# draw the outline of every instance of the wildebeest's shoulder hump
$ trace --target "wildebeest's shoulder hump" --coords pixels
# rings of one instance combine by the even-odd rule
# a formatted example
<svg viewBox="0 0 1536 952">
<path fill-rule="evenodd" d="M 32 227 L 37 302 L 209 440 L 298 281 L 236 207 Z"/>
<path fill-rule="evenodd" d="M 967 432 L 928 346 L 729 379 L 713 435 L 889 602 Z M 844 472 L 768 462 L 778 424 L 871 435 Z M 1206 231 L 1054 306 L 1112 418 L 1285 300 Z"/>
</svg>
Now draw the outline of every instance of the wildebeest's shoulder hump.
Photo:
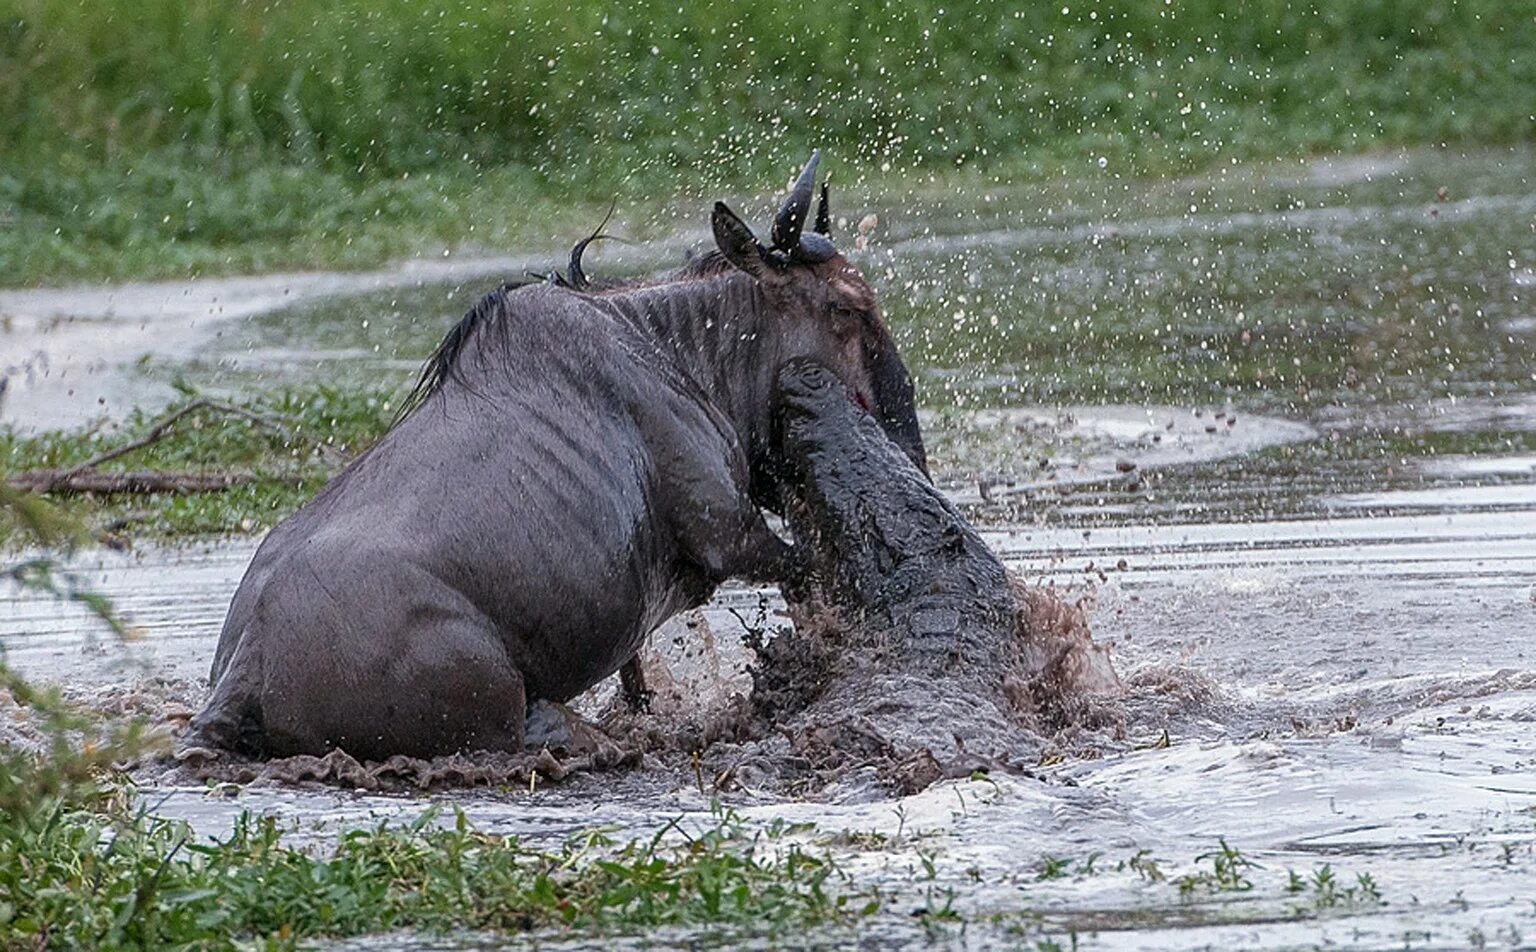
<svg viewBox="0 0 1536 952">
<path fill-rule="evenodd" d="M 396 425 L 451 379 L 459 375 L 461 361 L 472 338 L 484 339 L 489 335 L 508 335 L 519 324 L 531 319 L 571 317 L 582 309 L 593 307 L 581 294 L 543 281 L 506 282 L 478 300 L 454 326 L 449 329 L 425 362 L 419 378 L 394 421 Z"/>
<path fill-rule="evenodd" d="M 456 373 L 455 369 L 468 341 L 485 325 L 496 319 L 505 308 L 508 295 L 527 286 L 526 282 L 507 282 L 478 300 L 455 325 L 449 329 L 425 362 L 417 382 L 401 406 L 391 426 L 396 426 L 442 387 Z"/>
</svg>

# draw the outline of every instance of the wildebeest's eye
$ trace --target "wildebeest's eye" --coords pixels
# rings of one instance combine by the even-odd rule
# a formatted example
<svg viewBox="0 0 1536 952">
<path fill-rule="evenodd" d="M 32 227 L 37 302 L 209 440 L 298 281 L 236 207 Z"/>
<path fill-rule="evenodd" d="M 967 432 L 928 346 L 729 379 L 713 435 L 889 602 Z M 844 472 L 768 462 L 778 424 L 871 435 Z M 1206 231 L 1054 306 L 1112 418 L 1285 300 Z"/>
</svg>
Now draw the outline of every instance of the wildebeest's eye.
<svg viewBox="0 0 1536 952">
<path fill-rule="evenodd" d="M 848 323 L 860 327 L 869 326 L 872 322 L 872 316 L 869 312 L 862 309 L 839 304 L 833 304 L 829 306 L 833 316 L 840 322 Z"/>
<path fill-rule="evenodd" d="M 829 324 L 835 333 L 843 337 L 850 337 L 857 336 L 863 333 L 867 323 L 858 309 L 836 304 L 829 306 Z"/>
</svg>

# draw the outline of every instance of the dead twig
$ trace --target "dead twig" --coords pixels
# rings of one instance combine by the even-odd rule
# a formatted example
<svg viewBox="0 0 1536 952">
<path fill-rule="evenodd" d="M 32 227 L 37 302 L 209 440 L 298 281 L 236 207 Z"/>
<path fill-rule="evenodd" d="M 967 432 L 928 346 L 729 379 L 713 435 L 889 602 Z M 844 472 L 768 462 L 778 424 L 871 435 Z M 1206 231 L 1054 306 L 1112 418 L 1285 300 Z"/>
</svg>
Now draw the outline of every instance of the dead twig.
<svg viewBox="0 0 1536 952">
<path fill-rule="evenodd" d="M 172 492 L 185 494 L 215 492 L 252 482 L 257 477 L 247 473 L 194 473 L 155 471 L 105 473 L 97 471 L 55 470 L 27 470 L 9 477 L 8 485 L 20 491 L 42 494 L 147 494 Z M 276 479 L 289 484 L 300 483 L 300 477 L 290 476 Z"/>
<path fill-rule="evenodd" d="M 70 469 L 36 469 L 13 474 L 5 481 L 12 489 L 38 494 L 132 494 L 217 492 L 248 483 L 258 478 L 249 473 L 194 473 L 147 470 L 132 472 L 102 472 L 97 467 L 163 440 L 177 423 L 195 412 L 204 411 L 243 418 L 277 433 L 289 441 L 299 441 L 299 436 L 287 426 L 256 411 L 220 401 L 199 398 L 159 418 L 143 436 L 99 453 Z M 342 462 L 345 456 L 333 447 L 318 441 L 308 440 L 321 456 L 334 463 Z M 301 482 L 298 476 L 281 477 L 289 485 Z"/>
<path fill-rule="evenodd" d="M 198 410 L 210 410 L 215 412 L 244 418 L 278 433 L 286 439 L 297 440 L 297 434 L 282 424 L 254 411 L 231 404 L 204 398 L 200 398 L 158 419 L 144 436 L 98 454 L 72 468 L 67 475 L 75 476 L 89 471 L 106 462 L 116 459 L 161 440 L 175 423 Z M 339 453 L 332 447 L 317 441 L 311 441 L 321 455 L 329 457 L 332 462 L 339 461 Z"/>
</svg>

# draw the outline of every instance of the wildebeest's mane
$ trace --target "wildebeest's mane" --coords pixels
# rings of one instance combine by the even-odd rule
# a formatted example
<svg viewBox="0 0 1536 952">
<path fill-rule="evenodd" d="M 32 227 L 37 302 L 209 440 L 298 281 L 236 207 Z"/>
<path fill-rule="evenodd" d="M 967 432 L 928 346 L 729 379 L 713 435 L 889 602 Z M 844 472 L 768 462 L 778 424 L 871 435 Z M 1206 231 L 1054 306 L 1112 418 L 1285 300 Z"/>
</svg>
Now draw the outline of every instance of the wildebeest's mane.
<svg viewBox="0 0 1536 952">
<path fill-rule="evenodd" d="M 467 342 L 481 327 L 497 324 L 496 318 L 505 309 L 507 293 L 532 284 L 550 282 L 569 289 L 571 285 L 557 274 L 536 275 L 527 280 L 506 282 L 477 301 L 455 325 L 451 327 L 426 361 L 417 381 L 403 403 L 394 420 L 396 425 L 458 374 L 458 364 Z M 691 256 L 680 269 L 654 282 L 636 281 L 616 281 L 594 289 L 589 293 L 621 292 L 655 284 L 707 279 L 731 273 L 735 268 L 718 249 Z"/>
<path fill-rule="evenodd" d="M 706 278 L 729 273 L 736 268 L 718 249 L 712 249 L 704 253 L 691 256 L 677 274 L 675 279 Z"/>
<path fill-rule="evenodd" d="M 458 373 L 457 364 L 465 346 L 473 334 L 483 325 L 490 323 L 504 309 L 507 293 L 536 282 L 532 280 L 505 282 L 477 301 L 455 325 L 451 327 L 426 361 L 418 379 L 395 417 L 394 424 L 399 423 Z"/>
<path fill-rule="evenodd" d="M 624 279 L 604 279 L 601 284 L 595 284 L 588 288 L 574 289 L 586 293 L 598 294 L 622 292 L 692 280 L 708 279 L 732 273 L 737 269 L 719 250 L 713 249 L 706 252 L 689 255 L 680 269 L 650 278 Z M 564 287 L 571 287 L 556 274 L 556 283 Z"/>
</svg>

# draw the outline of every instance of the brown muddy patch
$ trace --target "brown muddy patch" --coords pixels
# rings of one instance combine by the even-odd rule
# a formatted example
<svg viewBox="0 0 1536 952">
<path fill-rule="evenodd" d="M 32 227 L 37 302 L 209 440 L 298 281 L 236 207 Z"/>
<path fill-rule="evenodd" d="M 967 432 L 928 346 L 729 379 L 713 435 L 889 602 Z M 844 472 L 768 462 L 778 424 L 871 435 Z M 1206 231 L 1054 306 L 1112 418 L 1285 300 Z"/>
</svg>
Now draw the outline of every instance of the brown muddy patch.
<svg viewBox="0 0 1536 952">
<path fill-rule="evenodd" d="M 686 682 L 674 681 L 664 662 L 653 654 L 646 665 L 648 681 L 657 689 L 651 711 L 635 712 L 613 697 L 591 721 L 584 721 L 584 746 L 552 748 L 516 758 L 479 754 L 466 759 L 481 768 L 510 769 L 505 782 L 522 786 L 566 780 L 593 771 L 634 770 L 665 786 L 696 786 L 702 792 L 846 800 L 918 792 L 938 780 L 1000 770 L 1026 775 L 1038 763 L 1124 740 L 1124 687 L 1110 664 L 1108 647 L 1093 642 L 1082 598 L 1072 600 L 1009 573 L 1009 590 L 1018 603 L 1010 625 L 1012 666 L 994 683 L 935 685 L 930 678 L 890 663 L 900 657 L 881 645 L 882 633 L 821 602 L 790 602 L 791 624 L 771 633 L 749 628 L 745 641 L 752 658 L 748 691 L 717 692 L 712 699 Z M 421 775 L 434 780 L 467 758 L 441 759 L 426 763 Z"/>
<path fill-rule="evenodd" d="M 722 788 L 832 797 L 917 792 L 938 780 L 1000 770 L 1024 774 L 1047 755 L 1087 731 L 1099 741 L 1124 736 L 1120 699 L 1125 692 L 1109 661 L 1108 648 L 1094 643 L 1082 605 L 1009 573 L 1009 591 L 1017 601 L 1004 652 L 1010 660 L 999 679 L 946 679 L 901 665 L 902 652 L 888 642 L 888 632 L 848 617 L 846 611 L 820 602 L 790 602 L 793 626 L 758 645 L 751 698 L 716 717 L 712 727 L 718 738 L 700 752 Z"/>
<path fill-rule="evenodd" d="M 338 748 L 323 756 L 304 755 L 260 761 L 185 758 L 154 780 L 161 783 L 208 782 L 248 785 L 305 787 L 314 784 L 385 793 L 407 793 L 448 789 L 536 789 L 541 783 L 562 781 L 576 773 L 588 774 L 639 767 L 642 752 L 609 742 L 585 752 L 546 748 L 519 754 L 484 751 L 425 759 L 397 755 L 381 762 L 360 761 Z"/>
</svg>

